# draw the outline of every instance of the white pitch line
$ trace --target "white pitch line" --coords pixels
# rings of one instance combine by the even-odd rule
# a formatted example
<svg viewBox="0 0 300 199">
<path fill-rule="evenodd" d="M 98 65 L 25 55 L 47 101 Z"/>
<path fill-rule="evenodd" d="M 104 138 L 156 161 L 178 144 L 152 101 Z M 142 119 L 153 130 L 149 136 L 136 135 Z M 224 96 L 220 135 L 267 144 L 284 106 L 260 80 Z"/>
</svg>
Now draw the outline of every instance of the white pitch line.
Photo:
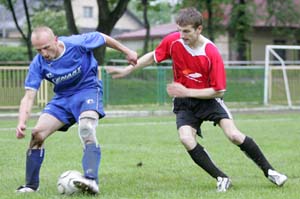
<svg viewBox="0 0 300 199">
<path fill-rule="evenodd" d="M 153 125 L 151 126 L 160 125 L 167 125 L 174 124 L 175 127 L 176 123 L 174 119 L 174 121 L 158 122 L 128 122 L 114 123 L 104 124 L 100 122 L 99 125 L 100 129 L 102 127 L 106 127 L 123 126 L 136 126 Z M 277 119 L 271 118 L 267 118 L 269 119 L 238 119 L 234 121 L 243 122 L 257 122 L 255 123 L 262 122 L 270 121 L 279 122 L 291 121 L 293 120 L 298 121 L 298 119 L 296 118 L 275 118 Z M 15 131 L 15 127 L 9 127 L 7 128 L 0 128 L 0 131 Z M 75 125 L 70 128 L 77 128 L 77 125 Z M 27 130 L 30 130 L 34 127 L 28 127 Z"/>
</svg>

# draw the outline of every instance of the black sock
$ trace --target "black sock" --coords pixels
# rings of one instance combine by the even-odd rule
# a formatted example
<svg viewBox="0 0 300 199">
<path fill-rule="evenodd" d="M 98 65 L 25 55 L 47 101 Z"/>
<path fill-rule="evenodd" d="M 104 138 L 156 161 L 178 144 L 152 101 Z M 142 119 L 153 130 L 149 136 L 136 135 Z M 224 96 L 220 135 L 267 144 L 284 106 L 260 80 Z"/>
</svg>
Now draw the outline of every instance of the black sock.
<svg viewBox="0 0 300 199">
<path fill-rule="evenodd" d="M 226 173 L 225 175 L 220 169 L 219 170 L 216 166 L 212 161 L 207 153 L 201 145 L 197 143 L 196 147 L 188 152 L 195 163 L 203 169 L 213 177 L 216 178 L 220 176 L 221 177 L 227 177 Z"/>
<path fill-rule="evenodd" d="M 272 167 L 262 152 L 259 147 L 255 142 L 254 140 L 249 137 L 246 136 L 246 137 L 244 141 L 240 146 L 239 144 L 240 149 L 250 158 L 261 168 L 264 173 L 264 174 L 267 178 L 268 174 L 268 170 L 270 169 L 274 169 Z"/>
</svg>

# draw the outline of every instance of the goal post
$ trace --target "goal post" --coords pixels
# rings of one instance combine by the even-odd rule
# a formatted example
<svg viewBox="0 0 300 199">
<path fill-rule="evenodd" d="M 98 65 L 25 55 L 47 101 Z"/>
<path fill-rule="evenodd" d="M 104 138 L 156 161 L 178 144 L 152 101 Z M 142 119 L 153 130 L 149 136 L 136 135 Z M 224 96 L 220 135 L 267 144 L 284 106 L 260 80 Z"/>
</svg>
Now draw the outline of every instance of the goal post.
<svg viewBox="0 0 300 199">
<path fill-rule="evenodd" d="M 300 85 L 300 46 L 296 45 L 266 45 L 265 50 L 265 66 L 264 89 L 264 105 L 269 105 L 271 100 L 277 96 L 281 95 L 281 100 L 276 100 L 281 104 L 286 104 L 290 109 L 296 106 L 294 102 L 298 102 L 299 100 L 297 96 L 299 96 L 300 90 L 299 91 Z M 281 57 L 277 50 L 284 50 L 286 53 L 286 57 Z M 295 50 L 299 53 L 291 53 L 291 51 Z M 274 89 L 276 85 L 281 88 Z M 296 96 L 295 99 L 293 101 L 293 96 Z M 276 76 L 272 73 L 277 74 Z"/>
</svg>

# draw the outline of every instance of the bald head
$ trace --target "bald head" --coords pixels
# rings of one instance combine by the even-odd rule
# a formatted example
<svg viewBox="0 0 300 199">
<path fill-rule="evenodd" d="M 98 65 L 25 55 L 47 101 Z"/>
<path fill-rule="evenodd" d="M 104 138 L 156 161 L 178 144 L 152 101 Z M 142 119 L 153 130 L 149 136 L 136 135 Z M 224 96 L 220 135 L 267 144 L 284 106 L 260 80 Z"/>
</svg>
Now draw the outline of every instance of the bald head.
<svg viewBox="0 0 300 199">
<path fill-rule="evenodd" d="M 38 27 L 33 30 L 31 36 L 31 41 L 35 40 L 39 40 L 44 39 L 46 38 L 50 40 L 54 38 L 55 38 L 55 36 L 53 32 L 49 27 L 43 26 L 42 27 Z"/>
<path fill-rule="evenodd" d="M 57 37 L 54 35 L 53 31 L 49 27 L 43 26 L 42 27 L 38 27 L 33 30 L 31 37 L 32 46 L 36 49 L 38 53 L 42 55 L 45 59 L 51 60 L 54 59 L 60 55 L 63 50 L 64 46 L 59 44 Z"/>
</svg>

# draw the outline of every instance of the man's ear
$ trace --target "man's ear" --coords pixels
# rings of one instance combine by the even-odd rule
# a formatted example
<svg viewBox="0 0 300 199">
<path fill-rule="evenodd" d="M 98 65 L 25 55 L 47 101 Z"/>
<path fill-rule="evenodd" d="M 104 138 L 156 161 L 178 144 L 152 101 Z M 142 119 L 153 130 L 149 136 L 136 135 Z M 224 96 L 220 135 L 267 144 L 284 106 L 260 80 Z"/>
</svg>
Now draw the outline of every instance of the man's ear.
<svg viewBox="0 0 300 199">
<path fill-rule="evenodd" d="M 201 25 L 199 25 L 196 30 L 197 32 L 198 30 L 199 34 L 202 32 L 203 28 L 203 26 Z"/>
</svg>

